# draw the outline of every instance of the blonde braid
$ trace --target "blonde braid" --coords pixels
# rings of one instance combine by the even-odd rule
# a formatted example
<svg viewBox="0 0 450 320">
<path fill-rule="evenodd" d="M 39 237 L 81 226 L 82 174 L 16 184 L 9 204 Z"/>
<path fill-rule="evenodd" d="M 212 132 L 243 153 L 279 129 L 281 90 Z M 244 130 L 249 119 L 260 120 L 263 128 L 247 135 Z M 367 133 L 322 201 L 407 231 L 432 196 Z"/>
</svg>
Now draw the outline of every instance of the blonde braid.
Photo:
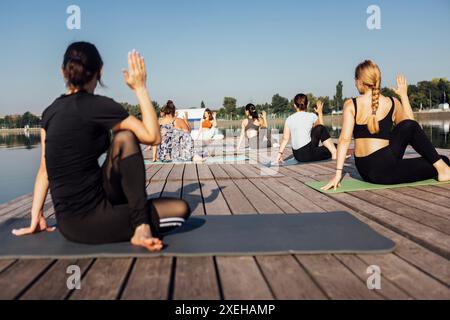
<svg viewBox="0 0 450 320">
<path fill-rule="evenodd" d="M 366 60 L 358 65 L 355 71 L 355 79 L 361 80 L 364 85 L 371 89 L 372 93 L 372 113 L 369 118 L 367 125 L 368 129 L 371 134 L 379 133 L 379 122 L 376 117 L 376 114 L 379 107 L 379 103 L 381 92 L 380 88 L 381 84 L 381 73 L 379 68 L 374 62 L 370 60 Z"/>
<path fill-rule="evenodd" d="M 380 129 L 379 128 L 379 122 L 376 117 L 376 114 L 379 106 L 380 90 L 379 86 L 375 87 L 376 86 L 372 87 L 372 113 L 369 119 L 367 126 L 370 133 L 373 134 L 379 133 Z"/>
</svg>

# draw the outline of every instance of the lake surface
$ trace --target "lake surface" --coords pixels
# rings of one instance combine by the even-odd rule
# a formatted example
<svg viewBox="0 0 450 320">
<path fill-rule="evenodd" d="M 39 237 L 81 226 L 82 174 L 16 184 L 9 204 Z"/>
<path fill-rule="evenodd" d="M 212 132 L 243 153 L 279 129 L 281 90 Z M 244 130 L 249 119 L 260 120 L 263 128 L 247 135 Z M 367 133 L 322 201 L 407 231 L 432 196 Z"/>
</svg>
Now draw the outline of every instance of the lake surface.
<svg viewBox="0 0 450 320">
<path fill-rule="evenodd" d="M 4 203 L 17 197 L 33 191 L 34 181 L 40 162 L 40 155 L 41 151 L 39 134 L 0 134 L 0 203 Z M 421 122 L 425 132 L 432 142 L 435 147 L 440 148 L 450 149 L 450 121 L 429 121 L 425 122 Z M 221 128 L 222 133 L 233 131 L 235 135 L 239 134 L 239 127 L 230 127 L 226 128 Z M 330 132 L 333 137 L 338 137 L 340 133 L 340 127 L 329 127 Z M 272 128 L 282 131 L 283 125 Z"/>
</svg>

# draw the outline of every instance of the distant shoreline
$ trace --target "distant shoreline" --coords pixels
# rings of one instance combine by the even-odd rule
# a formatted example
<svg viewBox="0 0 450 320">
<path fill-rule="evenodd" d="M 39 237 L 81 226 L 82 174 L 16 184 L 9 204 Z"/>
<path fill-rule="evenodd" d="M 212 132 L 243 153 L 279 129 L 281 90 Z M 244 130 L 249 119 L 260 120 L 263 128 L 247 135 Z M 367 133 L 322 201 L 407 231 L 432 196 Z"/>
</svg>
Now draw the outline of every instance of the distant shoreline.
<svg viewBox="0 0 450 320">
<path fill-rule="evenodd" d="M 428 121 L 434 122 L 441 121 L 450 121 L 450 112 L 415 112 L 414 114 L 417 121 L 421 122 Z M 336 126 L 342 122 L 342 115 L 324 115 L 324 122 L 326 126 L 330 126 L 334 125 Z M 218 127 L 231 126 L 240 126 L 242 121 L 243 120 L 218 120 Z M 274 125 L 283 125 L 285 120 L 284 118 L 277 118 L 275 119 L 269 119 L 269 124 Z"/>
<path fill-rule="evenodd" d="M 417 121 L 429 121 L 433 122 L 442 121 L 450 121 L 450 111 L 446 112 L 414 112 Z M 324 118 L 325 125 L 330 126 L 341 124 L 342 119 L 342 115 L 325 115 Z M 240 127 L 242 120 L 218 120 L 218 127 L 235 126 Z M 25 128 L 15 128 L 13 129 L 0 129 L 0 134 L 25 134 Z M 283 125 L 286 119 L 282 118 L 276 118 L 274 119 L 269 119 L 269 123 L 272 125 Z M 32 134 L 39 134 L 41 129 L 42 128 L 31 128 L 27 131 Z"/>
</svg>

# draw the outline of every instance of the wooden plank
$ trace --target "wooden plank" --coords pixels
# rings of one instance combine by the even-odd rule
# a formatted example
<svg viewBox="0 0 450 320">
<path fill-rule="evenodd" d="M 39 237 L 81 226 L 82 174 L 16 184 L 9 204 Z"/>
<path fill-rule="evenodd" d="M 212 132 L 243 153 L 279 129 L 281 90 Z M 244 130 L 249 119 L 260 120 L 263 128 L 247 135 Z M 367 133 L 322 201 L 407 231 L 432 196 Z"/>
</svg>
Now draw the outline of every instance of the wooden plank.
<svg viewBox="0 0 450 320">
<path fill-rule="evenodd" d="M 182 198 L 188 203 L 191 210 L 191 214 L 194 216 L 198 216 L 205 215 L 205 211 L 203 203 L 203 199 L 201 191 L 201 187 L 198 181 L 190 180 L 183 182 Z"/>
<path fill-rule="evenodd" d="M 263 183 L 270 189 L 276 193 L 288 203 L 300 212 L 308 213 L 317 212 L 322 212 L 321 208 L 304 197 L 277 180 L 284 179 L 284 178 L 273 179 L 272 177 L 267 179 L 263 179 Z"/>
<path fill-rule="evenodd" d="M 203 204 L 206 212 L 204 213 L 211 215 L 226 215 L 230 214 L 230 209 L 222 193 L 220 188 L 215 180 L 205 180 L 201 179 L 200 184 L 203 197 Z"/>
<path fill-rule="evenodd" d="M 167 180 L 174 181 L 182 180 L 183 178 L 184 169 L 185 165 L 183 164 L 175 164 L 173 168 L 167 178 Z"/>
<path fill-rule="evenodd" d="M 396 242 L 396 247 L 395 254 L 423 272 L 432 276 L 443 283 L 450 283 L 450 269 L 448 260 L 401 235 L 384 226 L 377 223 L 363 215 L 358 213 L 367 210 L 370 212 L 370 207 L 368 210 L 366 203 L 362 201 L 353 209 L 346 205 L 345 202 L 339 202 L 335 199 L 329 196 L 318 192 L 306 186 L 294 178 L 279 180 L 284 181 L 297 191 L 315 203 L 318 203 L 326 211 L 346 211 L 352 214 L 357 218 L 367 224 L 376 231 Z M 349 194 L 345 197 L 351 197 Z"/>
<path fill-rule="evenodd" d="M 126 300 L 166 300 L 169 296 L 169 288 L 173 258 L 160 257 L 162 258 L 141 258 L 137 259 L 123 293 L 120 298 Z"/>
<path fill-rule="evenodd" d="M 246 177 L 241 173 L 241 172 L 236 169 L 236 165 L 230 164 L 222 164 L 219 166 L 230 178 L 235 179 L 242 179 Z"/>
<path fill-rule="evenodd" d="M 357 256 L 353 255 L 335 255 L 336 258 L 356 275 L 361 281 L 366 282 L 370 274 L 367 274 L 367 270 L 370 265 L 366 263 Z M 387 299 L 394 300 L 405 300 L 412 299 L 412 296 L 408 294 L 403 290 L 398 287 L 388 279 L 383 276 L 383 270 L 381 273 L 381 289 L 377 290 L 377 293 Z M 376 259 L 377 255 L 372 258 Z"/>
<path fill-rule="evenodd" d="M 354 208 L 358 207 L 360 213 L 386 227 L 404 236 L 409 238 L 427 248 L 447 258 L 450 258 L 450 243 L 447 235 L 432 228 L 420 224 L 407 218 L 395 214 L 385 209 L 367 202 L 356 196 L 356 193 L 348 194 L 343 193 L 330 195 L 330 196 L 339 201 L 344 202 L 348 206 Z"/>
<path fill-rule="evenodd" d="M 165 181 L 170 173 L 172 169 L 175 166 L 172 164 L 164 164 L 160 170 L 151 178 L 151 183 L 157 181 Z"/>
<path fill-rule="evenodd" d="M 231 179 L 227 179 L 225 180 L 217 180 L 217 184 L 218 184 L 223 195 L 227 202 L 227 203 L 233 214 L 254 214 L 256 210 L 252 205 L 235 184 Z"/>
<path fill-rule="evenodd" d="M 163 190 L 166 183 L 166 181 L 155 181 L 157 182 L 152 182 L 148 185 L 146 190 L 147 190 L 148 199 L 155 199 L 160 198 L 162 191 Z"/>
<path fill-rule="evenodd" d="M 261 179 L 251 179 L 250 181 L 263 193 L 264 193 L 266 197 L 270 199 L 285 213 L 298 213 L 298 210 L 296 209 L 287 202 L 276 193 L 266 186 Z"/>
<path fill-rule="evenodd" d="M 0 275 L 0 300 L 9 300 L 18 298 L 21 294 L 29 286 L 45 272 L 45 270 L 51 266 L 53 262 L 52 260 L 19 260 L 10 267 L 4 270 Z"/>
<path fill-rule="evenodd" d="M 360 256 L 361 259 L 370 265 L 375 265 L 379 266 L 383 275 L 390 280 L 417 299 L 450 299 L 450 289 L 444 285 L 413 267 L 401 259 L 393 255 L 381 255 L 379 256 Z"/>
<path fill-rule="evenodd" d="M 212 164 L 208 166 L 214 176 L 215 181 L 216 180 L 223 179 L 228 179 L 230 178 L 228 174 L 217 164 Z"/>
<path fill-rule="evenodd" d="M 437 194 L 433 192 L 432 186 L 426 186 L 422 187 L 417 187 L 401 188 L 397 189 L 397 191 L 404 194 L 408 196 L 408 199 L 414 199 L 413 202 L 409 202 L 409 204 L 414 206 L 418 208 L 422 208 L 426 207 L 428 209 L 433 210 L 428 207 L 429 203 L 438 205 L 447 208 L 447 209 L 444 215 L 449 218 L 450 214 L 450 192 L 448 192 L 448 196 Z"/>
<path fill-rule="evenodd" d="M 322 291 L 316 284 L 293 256 L 287 255 L 285 256 L 261 256 L 256 258 L 262 271 L 277 299 L 288 300 L 305 300 L 328 299 Z"/>
<path fill-rule="evenodd" d="M 198 167 L 194 164 L 186 164 L 185 166 L 183 180 L 186 181 L 192 181 L 190 180 L 198 181 L 197 168 Z"/>
<path fill-rule="evenodd" d="M 376 193 L 385 197 L 396 201 L 400 203 L 408 205 L 409 207 L 416 208 L 422 211 L 430 213 L 429 217 L 433 215 L 435 216 L 442 217 L 446 219 L 450 218 L 450 209 L 444 206 L 440 205 L 440 203 L 434 203 L 428 200 L 425 194 L 425 199 L 418 198 L 403 193 L 401 189 L 398 190 L 377 190 Z"/>
<path fill-rule="evenodd" d="M 234 181 L 236 186 L 237 186 L 256 210 L 259 214 L 268 214 L 283 213 L 283 211 L 269 198 L 263 193 L 252 183 L 248 180 L 242 180 Z"/>
<path fill-rule="evenodd" d="M 0 205 L 0 216 L 4 215 L 10 211 L 11 211 L 25 205 L 29 204 L 33 197 L 33 194 L 30 193 L 12 200 Z"/>
<path fill-rule="evenodd" d="M 214 265 L 214 261 L 212 257 L 196 257 L 194 258 L 177 258 L 174 297 L 175 300 L 217 300 L 221 298 Z"/>
<path fill-rule="evenodd" d="M 300 263 L 315 280 L 330 299 L 346 299 L 350 300 L 357 299 L 379 299 L 381 298 L 376 292 L 368 290 L 366 283 L 362 281 L 334 257 L 330 255 L 323 255 L 317 256 L 307 255 L 297 256 L 296 257 Z"/>
<path fill-rule="evenodd" d="M 421 225 L 424 225 L 435 229 L 447 235 L 450 233 L 450 220 L 434 215 L 404 204 L 403 202 L 400 202 L 401 194 L 397 194 L 397 199 L 387 198 L 384 192 L 375 191 L 371 192 L 362 192 L 351 193 L 355 196 L 365 201 L 395 213 L 400 216 L 417 222 Z"/>
<path fill-rule="evenodd" d="M 443 188 L 439 188 L 438 186 L 418 186 L 413 189 L 418 189 L 424 191 L 447 198 L 450 198 L 450 191 Z"/>
<path fill-rule="evenodd" d="M 22 300 L 63 300 L 73 291 L 67 288 L 67 280 L 70 275 L 66 272 L 68 267 L 74 265 L 79 266 L 82 275 L 84 275 L 89 267 L 92 263 L 93 259 L 85 259 L 81 260 L 60 260 L 53 264 L 50 269 L 33 284 L 20 298 Z M 83 289 L 83 282 L 81 279 L 81 289 Z"/>
<path fill-rule="evenodd" d="M 264 300 L 273 299 L 274 297 L 269 287 L 259 269 L 253 257 L 216 257 L 224 298 L 227 300 Z"/>
<path fill-rule="evenodd" d="M 9 259 L 7 260 L 0 260 L 0 273 L 1 273 L 9 267 L 14 263 L 17 261 L 13 259 Z"/>
<path fill-rule="evenodd" d="M 199 179 L 202 180 L 213 180 L 214 178 L 214 177 L 210 170 L 208 165 L 197 165 L 197 170 Z"/>
<path fill-rule="evenodd" d="M 99 300 L 110 300 L 117 299 L 121 292 L 120 292 L 132 264 L 133 259 L 103 259 L 103 258 L 95 261 L 82 281 L 82 290 L 75 290 L 70 297 L 71 300 L 90 300 L 94 299 Z"/>
<path fill-rule="evenodd" d="M 255 172 L 253 165 L 247 164 L 243 165 L 241 165 L 237 168 L 246 178 L 251 179 L 261 178 L 260 172 Z"/>
</svg>

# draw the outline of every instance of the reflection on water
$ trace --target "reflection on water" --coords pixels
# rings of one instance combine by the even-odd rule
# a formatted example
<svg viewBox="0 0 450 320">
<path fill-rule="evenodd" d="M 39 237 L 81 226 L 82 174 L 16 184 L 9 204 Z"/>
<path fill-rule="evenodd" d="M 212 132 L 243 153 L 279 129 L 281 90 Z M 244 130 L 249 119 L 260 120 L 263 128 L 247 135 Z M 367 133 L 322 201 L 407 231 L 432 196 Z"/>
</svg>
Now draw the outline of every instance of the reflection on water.
<svg viewBox="0 0 450 320">
<path fill-rule="evenodd" d="M 10 134 L 0 133 L 0 204 L 22 195 L 33 191 L 34 180 L 40 161 L 40 137 L 39 133 L 19 134 Z M 421 122 L 425 132 L 432 142 L 435 147 L 450 149 L 450 121 L 436 120 L 438 121 L 431 121 Z M 239 134 L 240 126 L 231 126 L 221 129 L 222 134 L 229 134 L 233 133 L 235 136 Z M 334 137 L 338 137 L 342 128 L 338 126 L 329 126 L 330 134 Z M 271 126 L 272 129 L 277 129 L 282 133 L 283 125 Z"/>
<path fill-rule="evenodd" d="M 40 134 L 37 132 L 32 132 L 24 133 L 26 132 L 18 134 L 0 133 L 0 148 L 20 148 L 31 149 L 37 146 L 40 142 Z"/>
</svg>

